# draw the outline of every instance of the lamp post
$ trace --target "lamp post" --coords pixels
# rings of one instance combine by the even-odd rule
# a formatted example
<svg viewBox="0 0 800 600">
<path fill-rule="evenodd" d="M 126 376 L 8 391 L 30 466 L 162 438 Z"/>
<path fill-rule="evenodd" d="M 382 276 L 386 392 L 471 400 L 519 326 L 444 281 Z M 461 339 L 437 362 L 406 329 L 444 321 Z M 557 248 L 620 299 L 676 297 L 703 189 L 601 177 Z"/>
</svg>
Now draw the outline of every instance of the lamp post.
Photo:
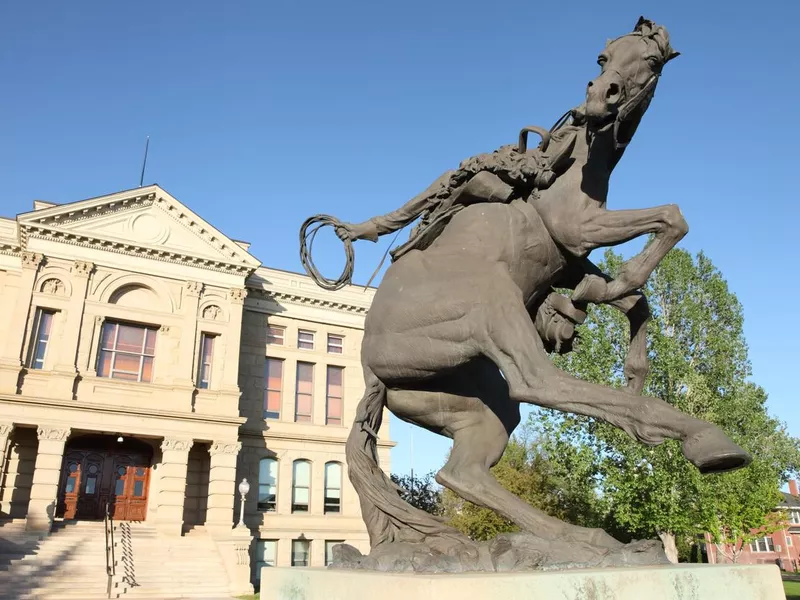
<svg viewBox="0 0 800 600">
<path fill-rule="evenodd" d="M 240 504 L 240 518 L 237 527 L 243 528 L 246 527 L 244 521 L 244 517 L 245 499 L 250 490 L 250 485 L 245 477 L 244 477 L 237 487 L 241 497 Z"/>
</svg>

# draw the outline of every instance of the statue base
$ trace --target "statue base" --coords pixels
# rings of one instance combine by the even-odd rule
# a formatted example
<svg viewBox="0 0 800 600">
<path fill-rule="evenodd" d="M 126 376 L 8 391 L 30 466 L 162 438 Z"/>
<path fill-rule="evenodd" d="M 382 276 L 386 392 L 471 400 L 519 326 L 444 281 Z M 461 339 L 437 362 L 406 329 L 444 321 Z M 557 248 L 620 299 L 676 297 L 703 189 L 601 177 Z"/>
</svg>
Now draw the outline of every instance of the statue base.
<svg viewBox="0 0 800 600">
<path fill-rule="evenodd" d="M 261 573 L 261 600 L 465 600 L 499 598 L 506 600 L 637 600 L 700 600 L 724 598 L 728 600 L 785 600 L 780 572 L 776 565 L 672 565 L 666 566 L 514 573 L 468 574 L 377 573 L 369 571 L 264 567 Z"/>
</svg>

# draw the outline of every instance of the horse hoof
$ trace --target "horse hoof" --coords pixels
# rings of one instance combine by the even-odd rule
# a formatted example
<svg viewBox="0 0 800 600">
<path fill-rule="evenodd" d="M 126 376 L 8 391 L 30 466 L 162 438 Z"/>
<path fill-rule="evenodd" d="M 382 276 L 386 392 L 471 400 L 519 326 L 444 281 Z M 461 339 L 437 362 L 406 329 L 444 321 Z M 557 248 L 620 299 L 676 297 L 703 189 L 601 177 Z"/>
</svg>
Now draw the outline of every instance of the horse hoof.
<svg viewBox="0 0 800 600">
<path fill-rule="evenodd" d="M 682 450 L 685 457 L 704 474 L 725 472 L 742 468 L 750 464 L 752 457 L 743 449 L 733 442 L 718 428 L 714 426 L 709 426 L 684 441 Z"/>
</svg>

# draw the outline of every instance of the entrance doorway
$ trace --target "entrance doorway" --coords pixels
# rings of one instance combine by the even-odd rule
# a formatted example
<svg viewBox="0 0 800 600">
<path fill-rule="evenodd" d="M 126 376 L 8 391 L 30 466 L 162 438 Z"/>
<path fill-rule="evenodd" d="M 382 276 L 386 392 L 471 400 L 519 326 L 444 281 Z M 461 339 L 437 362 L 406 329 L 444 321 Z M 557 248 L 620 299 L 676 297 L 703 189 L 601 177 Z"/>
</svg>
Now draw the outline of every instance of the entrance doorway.
<svg viewBox="0 0 800 600">
<path fill-rule="evenodd" d="M 68 519 L 90 520 L 103 518 L 107 502 L 112 516 L 115 520 L 145 521 L 153 449 L 148 444 L 131 438 L 124 438 L 122 442 L 117 442 L 115 436 L 87 435 L 69 440 L 66 446 L 61 475 L 56 515 Z"/>
</svg>

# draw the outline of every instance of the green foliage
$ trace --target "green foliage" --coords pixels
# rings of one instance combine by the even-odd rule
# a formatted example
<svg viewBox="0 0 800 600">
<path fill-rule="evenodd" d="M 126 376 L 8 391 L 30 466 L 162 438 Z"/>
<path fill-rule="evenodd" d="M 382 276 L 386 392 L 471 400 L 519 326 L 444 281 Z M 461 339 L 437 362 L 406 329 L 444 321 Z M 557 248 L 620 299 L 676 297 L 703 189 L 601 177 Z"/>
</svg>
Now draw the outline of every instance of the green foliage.
<svg viewBox="0 0 800 600">
<path fill-rule="evenodd" d="M 645 386 L 645 395 L 657 397 L 694 416 L 715 423 L 755 457 L 751 467 L 729 474 L 702 476 L 682 455 L 679 443 L 670 440 L 657 447 L 646 447 L 602 421 L 545 410 L 533 414 L 528 425 L 541 436 L 556 475 L 576 489 L 593 480 L 598 498 L 596 509 L 605 528 L 622 538 L 651 538 L 661 534 L 676 536 L 687 549 L 703 533 L 708 531 L 719 544 L 743 537 L 749 540 L 751 528 L 775 528 L 768 515 L 780 501 L 779 488 L 789 472 L 795 472 L 800 464 L 799 442 L 788 435 L 783 425 L 767 413 L 765 390 L 747 380 L 751 372 L 743 330 L 742 307 L 717 269 L 703 253 L 694 257 L 682 250 L 672 250 L 651 277 L 644 291 L 654 314 L 648 330 L 651 371 Z M 628 347 L 628 330 L 626 318 L 609 307 L 592 307 L 571 355 L 554 357 L 559 367 L 583 379 L 614 386 L 624 385 L 623 366 Z M 623 263 L 620 256 L 608 250 L 602 269 L 613 275 Z M 582 521 L 570 515 L 574 523 L 593 525 Z"/>
<path fill-rule="evenodd" d="M 584 485 L 581 489 L 571 489 L 572 482 L 562 482 L 553 472 L 546 457 L 537 443 L 519 438 L 512 438 L 502 458 L 492 470 L 493 475 L 503 487 L 531 505 L 551 515 L 561 518 L 586 518 L 584 511 L 593 507 L 593 492 Z M 451 525 L 476 541 L 490 540 L 500 533 L 518 531 L 516 526 L 493 511 L 473 504 L 462 499 L 449 490 L 445 490 L 442 497 L 443 513 Z"/>
<path fill-rule="evenodd" d="M 407 502 L 413 506 L 434 515 L 440 515 L 442 511 L 442 505 L 441 500 L 442 490 L 435 481 L 433 473 L 429 473 L 422 477 L 413 477 L 410 475 L 403 475 L 391 474 L 391 480 L 402 489 L 401 497 Z"/>
</svg>

